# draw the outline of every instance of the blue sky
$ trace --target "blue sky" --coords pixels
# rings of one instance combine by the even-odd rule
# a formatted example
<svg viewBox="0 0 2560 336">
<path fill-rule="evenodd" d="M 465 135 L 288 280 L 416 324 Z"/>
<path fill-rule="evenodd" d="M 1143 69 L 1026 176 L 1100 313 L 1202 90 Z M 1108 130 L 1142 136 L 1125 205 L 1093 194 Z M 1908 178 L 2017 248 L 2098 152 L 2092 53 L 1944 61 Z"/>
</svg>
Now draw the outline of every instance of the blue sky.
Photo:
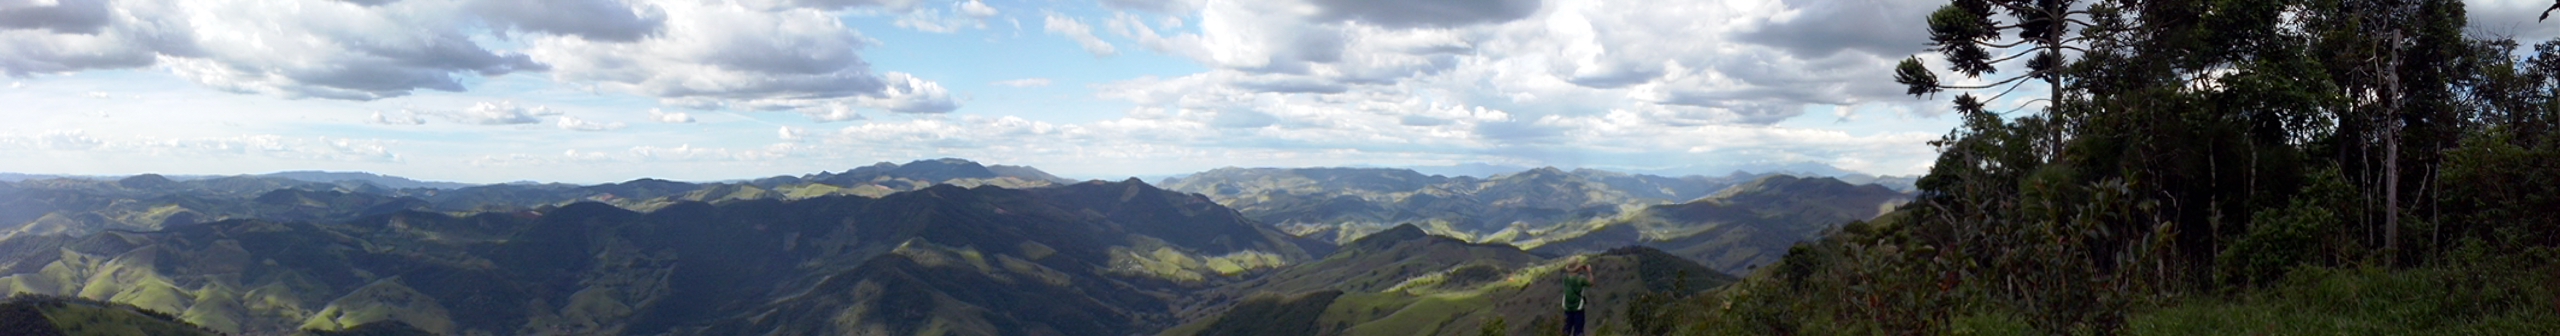
<svg viewBox="0 0 2560 336">
<path fill-rule="evenodd" d="M 836 171 L 877 162 L 952 157 L 1037 167 L 1074 178 L 1170 175 L 1225 166 L 1430 166 L 1466 163 L 1603 168 L 1723 167 L 1808 162 L 1879 174 L 1924 173 L 1936 152 L 1924 144 L 1954 127 L 1942 101 L 1901 96 L 1885 72 L 1890 62 L 1920 53 L 1919 18 L 1942 0 L 1751 0 L 1737 1 L 1477 0 L 1453 1 L 1231 0 L 969 1 L 925 0 L 0 0 L 0 56 L 0 171 L 65 174 L 234 174 L 297 170 L 362 170 L 434 180 L 607 182 L 643 177 L 714 180 Z M 2531 1 L 2473 1 L 2475 21 L 2529 20 Z"/>
</svg>

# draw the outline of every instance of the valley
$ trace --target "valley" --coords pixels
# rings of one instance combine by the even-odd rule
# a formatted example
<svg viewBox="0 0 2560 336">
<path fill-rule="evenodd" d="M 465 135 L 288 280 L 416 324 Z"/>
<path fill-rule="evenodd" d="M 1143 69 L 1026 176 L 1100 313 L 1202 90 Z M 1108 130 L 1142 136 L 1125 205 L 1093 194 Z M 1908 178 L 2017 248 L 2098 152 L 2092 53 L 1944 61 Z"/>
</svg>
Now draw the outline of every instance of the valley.
<svg viewBox="0 0 2560 336">
<path fill-rule="evenodd" d="M 1424 175 L 1409 170 L 1357 168 L 1219 169 L 1151 184 L 1137 179 L 1073 181 L 1028 168 L 943 159 L 749 180 L 699 183 L 647 179 L 595 185 L 540 184 L 444 185 L 371 175 L 316 174 L 210 177 L 35 178 L 0 183 L 0 288 L 42 307 L 105 307 L 78 311 L 140 314 L 223 334 L 282 335 L 368 330 L 452 335 L 1011 334 L 1038 335 L 1231 335 L 1273 324 L 1297 326 L 1270 332 L 1364 335 L 1465 334 L 1496 320 L 1523 332 L 1553 310 L 1557 268 L 1584 263 L 1599 269 L 1598 314 L 1627 315 L 1635 298 L 1712 289 L 1841 223 L 1875 218 L 1910 196 L 1880 185 L 1851 185 L 1834 178 L 1744 174 L 1680 178 L 1547 168 L 1484 177 Z M 48 308 L 33 316 L 57 317 L 64 310 Z"/>
</svg>

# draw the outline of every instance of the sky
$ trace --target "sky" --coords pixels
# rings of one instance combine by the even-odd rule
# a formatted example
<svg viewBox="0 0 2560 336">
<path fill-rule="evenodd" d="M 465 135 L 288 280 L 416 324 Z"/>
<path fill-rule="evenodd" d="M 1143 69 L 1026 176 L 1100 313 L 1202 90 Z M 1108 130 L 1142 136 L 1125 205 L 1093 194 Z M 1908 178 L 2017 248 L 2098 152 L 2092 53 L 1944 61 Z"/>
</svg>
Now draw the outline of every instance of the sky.
<svg viewBox="0 0 2560 336">
<path fill-rule="evenodd" d="M 1819 163 L 1871 174 L 1924 174 L 1937 154 L 1928 144 L 1957 125 L 1943 98 L 1905 96 L 1887 72 L 1894 61 L 1923 54 L 1922 17 L 1944 0 L 1744 0 L 1720 1 L 1548 0 L 543 0 L 0 0 L 0 172 L 52 174 L 236 174 L 299 170 L 367 171 L 422 179 L 484 183 L 526 180 L 589 183 L 635 179 L 720 180 L 844 170 L 873 163 L 954 157 L 994 164 L 1027 165 L 1076 179 L 1169 175 L 1225 167 L 1512 165 L 1631 169 Z M 2538 41 L 2560 32 L 2531 20 L 2547 2 L 2470 0 L 2476 31 Z"/>
</svg>

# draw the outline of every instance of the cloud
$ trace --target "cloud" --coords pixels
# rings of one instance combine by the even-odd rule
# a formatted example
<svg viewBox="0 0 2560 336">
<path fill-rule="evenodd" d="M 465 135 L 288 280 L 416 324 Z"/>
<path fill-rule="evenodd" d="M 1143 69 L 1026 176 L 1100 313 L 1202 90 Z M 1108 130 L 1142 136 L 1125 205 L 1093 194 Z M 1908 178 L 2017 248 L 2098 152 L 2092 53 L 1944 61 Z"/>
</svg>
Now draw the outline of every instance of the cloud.
<svg viewBox="0 0 2560 336">
<path fill-rule="evenodd" d="M 914 30 L 941 33 L 950 33 L 965 29 L 982 29 L 986 27 L 986 20 L 999 14 L 998 10 L 977 0 L 952 3 L 947 15 L 944 9 L 930 8 L 920 8 L 898 16 L 893 25 Z"/>
<path fill-rule="evenodd" d="M 665 112 L 654 108 L 649 111 L 651 120 L 662 123 L 693 123 L 697 121 L 693 117 L 686 113 L 678 112 L 673 113 Z"/>
<path fill-rule="evenodd" d="M 33 150 L 39 151 L 83 152 L 112 157 L 147 158 L 224 159 L 244 157 L 256 157 L 297 160 L 380 162 L 400 162 L 404 157 L 391 149 L 397 142 L 380 140 L 324 137 L 292 137 L 276 135 L 254 135 L 170 138 L 146 137 L 123 139 L 94 137 L 79 129 L 48 131 L 36 134 L 0 133 L 0 152 Z"/>
<path fill-rule="evenodd" d="M 1021 88 L 1034 87 L 1044 87 L 1050 85 L 1052 81 L 1046 78 L 1025 78 L 1019 79 L 1000 81 L 989 83 L 993 85 Z"/>
<path fill-rule="evenodd" d="M 395 114 L 388 114 L 381 112 L 374 112 L 368 122 L 370 123 L 388 125 L 422 125 L 426 123 L 425 119 L 415 112 L 404 109 Z"/>
<path fill-rule="evenodd" d="M 803 108 L 798 111 L 816 122 L 833 122 L 859 120 L 867 120 L 852 107 L 844 104 L 839 103 L 820 106 L 816 106 Z"/>
<path fill-rule="evenodd" d="M 556 154 L 534 154 L 522 153 L 485 155 L 464 161 L 469 165 L 485 167 L 508 167 L 551 166 L 565 164 L 622 162 L 629 163 L 686 162 L 767 162 L 800 156 L 806 153 L 805 147 L 790 143 L 778 143 L 762 148 L 734 148 L 696 147 L 689 144 L 670 146 L 634 146 L 619 150 L 566 150 Z"/>
<path fill-rule="evenodd" d="M 435 3 L 386 3 L 369 8 L 359 5 L 307 5 L 289 0 L 186 0 L 182 3 L 137 3 L 126 9 L 155 15 L 133 15 L 134 23 L 120 23 L 109 31 L 127 28 L 134 33 L 156 33 L 165 41 L 132 41 L 150 47 L 165 68 L 208 88 L 283 97 L 328 97 L 332 100 L 372 100 L 409 94 L 414 90 L 463 90 L 460 78 L 472 73 L 487 78 L 515 72 L 538 72 L 546 67 L 511 51 L 493 51 L 473 42 L 459 26 L 451 26 L 457 15 Z"/>
<path fill-rule="evenodd" d="M 1845 1 L 1806 0 L 1789 0 L 1784 2 L 1788 9 L 1774 14 L 1743 19 L 1755 22 L 1757 26 L 1737 32 L 1734 37 L 1742 41 L 1787 49 L 1799 57 L 1810 58 L 1824 57 L 1843 50 L 1857 50 L 1876 55 L 1906 55 L 1921 52 L 1924 47 L 1920 42 L 1926 40 L 1923 18 L 1944 2 L 1892 0 Z"/>
<path fill-rule="evenodd" d="M 23 137 L 0 137 L 0 144 L 6 144 L 45 150 L 86 150 L 102 146 L 106 142 L 89 136 L 82 129 L 50 131 L 39 135 Z"/>
<path fill-rule="evenodd" d="M 474 0 L 465 5 L 468 11 L 484 19 L 493 27 L 570 36 L 601 41 L 630 42 L 657 33 L 665 24 L 665 14 L 656 7 L 645 3 L 635 3 L 613 0 L 557 0 L 535 1 L 513 0 Z"/>
<path fill-rule="evenodd" d="M 755 9 L 768 10 L 803 9 L 825 11 L 868 8 L 894 12 L 904 12 L 915 8 L 919 0 L 739 0 Z"/>
<path fill-rule="evenodd" d="M 1138 10 L 1164 14 L 1176 14 L 1187 13 L 1197 10 L 1207 0 L 1101 0 L 1100 2 L 1107 8 L 1126 10 Z"/>
<path fill-rule="evenodd" d="M 732 2 L 669 0 L 447 0 L 425 1 L 219 0 L 57 0 L 0 6 L 0 72 L 10 76 L 153 67 L 216 90 L 294 98 L 372 100 L 411 95 L 417 90 L 464 91 L 473 79 L 543 71 L 562 84 L 626 92 L 666 99 L 698 99 L 724 103 L 763 100 L 833 100 L 882 96 L 887 85 L 857 53 L 872 43 L 839 20 L 836 10 L 928 15 L 911 0 L 751 0 Z M 986 3 L 969 1 L 930 11 L 974 22 L 995 13 Z"/>
<path fill-rule="evenodd" d="M 998 10 L 978 0 L 969 0 L 969 1 L 958 4 L 959 12 L 972 17 L 981 18 L 986 18 L 995 16 L 999 14 Z"/>
<path fill-rule="evenodd" d="M 887 84 L 884 91 L 874 97 L 858 97 L 857 101 L 867 107 L 877 108 L 899 113 L 943 113 L 952 111 L 958 108 L 958 103 L 952 100 L 946 90 L 936 83 L 903 73 L 890 72 L 884 74 Z"/>
<path fill-rule="evenodd" d="M 662 34 L 631 42 L 601 42 L 557 36 L 538 37 L 529 42 L 528 55 L 552 66 L 554 79 L 566 82 L 595 83 L 604 89 L 630 92 L 694 106 L 741 104 L 760 109 L 785 109 L 848 101 L 905 112 L 946 112 L 957 107 L 934 82 L 904 74 L 875 74 L 857 52 L 872 42 L 853 31 L 827 12 L 806 8 L 763 9 L 745 4 L 674 1 L 656 3 L 667 15 L 667 28 Z"/>
<path fill-rule="evenodd" d="M 503 125 L 530 124 L 540 122 L 539 117 L 560 115 L 562 113 L 543 106 L 519 106 L 511 101 L 478 102 L 471 107 L 455 113 L 441 114 L 445 117 L 459 123 L 482 125 Z"/>
<path fill-rule="evenodd" d="M 1319 20 L 1336 21 L 1353 21 L 1393 28 L 1436 27 L 1505 22 L 1523 18 L 1539 9 L 1542 2 L 1538 0 L 1469 0 L 1413 1 L 1339 0 L 1313 0 L 1314 5 L 1323 9 L 1316 16 Z"/>
<path fill-rule="evenodd" d="M 1617 0 L 1579 1 L 1463 1 L 1467 6 L 1440 3 L 1297 0 L 1250 2 L 1209 2 L 1196 7 L 1197 29 L 1151 24 L 1136 15 L 1118 14 L 1106 22 L 1111 31 L 1156 51 L 1188 58 L 1213 69 L 1170 79 L 1141 78 L 1109 85 L 1100 96 L 1131 101 L 1143 109 L 1170 108 L 1239 116 L 1248 111 L 1307 109 L 1350 109 L 1398 116 L 1387 123 L 1438 124 L 1429 117 L 1403 118 L 1414 107 L 1399 102 L 1414 98 L 1493 108 L 1524 116 L 1596 116 L 1619 110 L 1666 117 L 1655 120 L 1683 124 L 1770 124 L 1798 116 L 1806 105 L 1924 104 L 1903 99 L 1888 78 L 1890 62 L 1920 51 L 1910 29 L 1866 29 L 1893 22 L 1915 21 L 1930 4 L 1917 0 L 1874 0 L 1859 2 L 1770 0 L 1666 3 Z M 1816 25 L 1835 16 L 1868 20 L 1841 28 Z M 1511 124 L 1503 134 L 1547 134 L 1553 132 L 1514 132 L 1542 126 Z M 1239 109 L 1237 101 L 1264 103 Z M 1150 83 L 1168 80 L 1183 82 L 1179 86 Z"/>
<path fill-rule="evenodd" d="M 808 134 L 806 130 L 801 128 L 796 127 L 782 126 L 778 131 L 780 139 L 787 141 L 799 141 L 805 139 Z"/>
<path fill-rule="evenodd" d="M 576 38 L 542 37 L 529 41 L 531 57 L 553 66 L 553 78 L 566 81 L 600 83 L 604 86 L 662 98 L 702 98 L 740 100 L 766 98 L 835 98 L 876 92 L 883 86 L 856 53 L 866 41 L 826 13 L 807 9 L 763 11 L 740 6 L 711 3 L 673 2 L 660 4 L 668 14 L 669 29 L 663 35 L 627 43 L 599 42 Z"/>
<path fill-rule="evenodd" d="M 1091 27 L 1074 19 L 1052 13 L 1046 17 L 1045 30 L 1050 33 L 1060 35 L 1076 42 L 1088 52 L 1096 56 L 1112 56 L 1117 54 L 1116 48 L 1112 45 L 1093 34 Z"/>
<path fill-rule="evenodd" d="M 95 99 L 113 99 L 112 95 L 101 91 L 90 91 L 85 94 L 89 97 Z"/>
<path fill-rule="evenodd" d="M 404 96 L 418 89 L 461 91 L 461 76 L 497 76 L 522 71 L 540 71 L 545 67 L 520 54 L 490 50 L 473 42 L 457 22 L 457 11 L 448 3 L 401 2 L 372 6 L 330 3 L 307 4 L 298 1 L 213 0 L 194 1 L 115 1 L 117 15 L 96 34 L 31 34 L 23 30 L 0 34 L 0 44 L 16 45 L 17 51 L 4 57 L 12 74 L 126 68 L 157 65 L 199 84 L 219 90 L 300 98 L 367 100 Z"/>
<path fill-rule="evenodd" d="M 585 120 L 569 116 L 559 116 L 555 125 L 559 128 L 564 130 L 581 131 L 587 132 L 617 130 L 628 126 L 624 123 L 620 122 L 597 122 Z"/>
<path fill-rule="evenodd" d="M 22 29 L 43 30 L 59 34 L 96 34 L 110 22 L 111 11 L 106 0 L 55 0 L 49 5 L 37 5 L 40 1 L 31 1 L 20 4 L 12 4 L 0 3 L 0 29 Z"/>
</svg>

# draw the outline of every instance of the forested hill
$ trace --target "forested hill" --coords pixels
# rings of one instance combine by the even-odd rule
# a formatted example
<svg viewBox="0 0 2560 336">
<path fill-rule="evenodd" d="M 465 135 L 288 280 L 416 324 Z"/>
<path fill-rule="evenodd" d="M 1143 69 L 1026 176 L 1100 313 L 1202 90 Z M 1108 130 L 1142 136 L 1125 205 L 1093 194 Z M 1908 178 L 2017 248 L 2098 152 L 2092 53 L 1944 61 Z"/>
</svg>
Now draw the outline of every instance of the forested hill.
<svg viewBox="0 0 2560 336">
<path fill-rule="evenodd" d="M 878 197 L 828 196 L 791 200 L 682 201 L 644 212 L 593 202 L 461 215 L 402 209 L 339 220 L 230 219 L 144 231 L 107 230 L 85 235 L 35 234 L 0 239 L 0 292 L 43 294 L 112 302 L 223 333 L 277 335 L 306 330 L 341 331 L 389 321 L 440 334 L 916 334 L 943 330 L 974 334 L 1029 333 L 1111 335 L 1151 332 L 1178 322 L 1169 309 L 1190 291 L 1233 280 L 1234 276 L 1312 260 L 1331 245 L 1288 236 L 1194 195 L 1169 192 L 1132 180 L 1022 189 L 942 184 Z"/>
<path fill-rule="evenodd" d="M 1926 28 L 1929 54 L 1901 61 L 1892 79 L 1918 98 L 1950 99 L 1963 124 L 1934 144 L 1943 154 L 1919 183 L 1919 198 L 1880 221 L 1851 224 L 1794 249 L 1779 264 L 1761 267 L 1744 282 L 1689 301 L 1688 334 L 1765 334 L 2547 334 L 2560 323 L 2560 160 L 2560 41 L 2514 41 L 2496 32 L 2520 28 L 2467 25 L 2465 2 L 2450 0 L 1955 0 L 1928 15 Z"/>
</svg>

